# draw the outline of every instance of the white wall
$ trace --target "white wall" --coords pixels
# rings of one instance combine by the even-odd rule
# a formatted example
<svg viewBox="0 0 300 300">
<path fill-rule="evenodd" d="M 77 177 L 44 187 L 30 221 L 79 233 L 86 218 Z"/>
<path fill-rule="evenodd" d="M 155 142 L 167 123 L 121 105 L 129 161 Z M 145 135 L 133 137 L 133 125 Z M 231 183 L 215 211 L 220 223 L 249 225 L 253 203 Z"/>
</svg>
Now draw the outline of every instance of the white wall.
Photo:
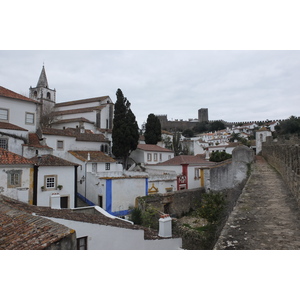
<svg viewBox="0 0 300 300">
<path fill-rule="evenodd" d="M 22 201 L 28 203 L 30 196 L 30 190 L 32 193 L 33 167 L 31 166 L 20 166 L 16 165 L 4 166 L 2 165 L 0 168 L 0 193 L 8 197 Z M 8 180 L 8 176 L 7 172 L 14 170 L 16 171 L 21 170 L 21 187 L 10 188 L 9 189 L 7 184 Z"/>
<path fill-rule="evenodd" d="M 66 226 L 75 230 L 77 238 L 88 236 L 88 250 L 180 250 L 182 246 L 182 238 L 171 239 L 149 240 L 144 240 L 144 230 L 135 230 L 89 223 L 53 218 L 48 218 L 55 222 Z"/>
<path fill-rule="evenodd" d="M 9 118 L 8 122 L 21 127 L 28 130 L 30 132 L 34 132 L 36 131 L 37 123 L 37 106 L 38 104 L 32 102 L 19 100 L 2 97 L 0 97 L 0 108 L 7 109 L 9 110 Z M 30 113 L 34 113 L 35 117 L 35 121 L 33 125 L 29 124 L 26 124 L 25 120 L 26 112 Z"/>
<path fill-rule="evenodd" d="M 59 193 L 60 196 L 64 197 L 69 196 L 69 208 L 75 208 L 74 197 L 74 176 L 75 170 L 74 166 L 39 166 L 38 171 L 38 177 L 37 200 L 37 206 L 43 206 L 50 207 L 50 196 L 54 193 Z M 42 191 L 40 187 L 45 186 L 44 178 L 49 175 L 57 175 L 57 185 L 62 185 L 64 189 L 60 190 L 48 190 Z"/>
<path fill-rule="evenodd" d="M 4 139 L 7 139 L 8 143 L 8 151 L 15 153 L 19 155 L 22 155 L 22 145 L 24 144 L 24 140 L 5 135 L 6 134 L 0 134 L 0 137 Z M 1 132 L 10 134 L 25 138 L 27 139 L 28 135 L 28 132 L 26 131 L 10 130 L 4 129 L 0 129 Z"/>
<path fill-rule="evenodd" d="M 135 200 L 137 196 L 146 196 L 146 178 L 129 178 L 127 177 L 123 179 L 112 179 L 112 210 L 113 212 L 117 211 L 128 210 L 131 205 L 132 208 L 135 204 Z"/>
</svg>

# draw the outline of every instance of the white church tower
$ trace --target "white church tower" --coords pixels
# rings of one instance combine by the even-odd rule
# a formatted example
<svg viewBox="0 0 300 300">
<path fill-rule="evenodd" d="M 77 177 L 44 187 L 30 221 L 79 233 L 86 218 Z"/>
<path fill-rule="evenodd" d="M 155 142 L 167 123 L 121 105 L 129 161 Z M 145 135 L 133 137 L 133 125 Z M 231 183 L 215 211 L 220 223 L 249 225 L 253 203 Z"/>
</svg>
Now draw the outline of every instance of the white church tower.
<svg viewBox="0 0 300 300">
<path fill-rule="evenodd" d="M 54 89 L 50 89 L 48 83 L 46 74 L 44 66 L 43 67 L 36 87 L 30 87 L 29 90 L 29 96 L 31 99 L 38 100 L 42 105 L 42 111 L 44 112 L 50 110 L 48 109 L 52 109 L 55 104 L 56 100 L 56 90 Z"/>
</svg>

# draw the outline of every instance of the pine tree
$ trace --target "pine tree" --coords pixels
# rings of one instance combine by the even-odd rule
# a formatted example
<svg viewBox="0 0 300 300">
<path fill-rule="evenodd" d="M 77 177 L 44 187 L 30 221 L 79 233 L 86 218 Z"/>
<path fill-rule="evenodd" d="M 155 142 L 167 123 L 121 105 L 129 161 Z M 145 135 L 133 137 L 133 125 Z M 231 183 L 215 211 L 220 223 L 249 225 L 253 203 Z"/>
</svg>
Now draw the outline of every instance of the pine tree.
<svg viewBox="0 0 300 300">
<path fill-rule="evenodd" d="M 144 132 L 145 139 L 145 143 L 147 144 L 151 144 L 156 145 L 158 141 L 161 141 L 161 126 L 160 121 L 157 116 L 156 116 L 153 114 L 149 114 L 147 120 L 145 127 L 145 134 Z"/>
<path fill-rule="evenodd" d="M 112 152 L 116 158 L 119 158 L 123 160 L 123 168 L 126 169 L 127 167 L 127 161 L 130 154 L 133 151 L 137 148 L 139 137 L 139 129 L 136 120 L 135 116 L 130 108 L 130 103 L 119 88 L 116 93 L 117 99 L 115 106 L 113 125 L 112 136 L 113 144 L 112 148 Z"/>
</svg>

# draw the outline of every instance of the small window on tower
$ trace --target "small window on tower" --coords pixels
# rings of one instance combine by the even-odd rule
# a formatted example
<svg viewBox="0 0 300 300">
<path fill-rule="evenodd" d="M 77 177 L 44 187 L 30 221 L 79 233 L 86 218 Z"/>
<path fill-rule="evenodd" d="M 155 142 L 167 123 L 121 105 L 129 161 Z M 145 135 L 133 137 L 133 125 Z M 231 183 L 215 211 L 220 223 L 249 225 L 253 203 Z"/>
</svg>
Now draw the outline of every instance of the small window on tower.
<svg viewBox="0 0 300 300">
<path fill-rule="evenodd" d="M 51 99 L 51 95 L 50 92 L 47 92 L 47 99 L 51 100 L 49 99 Z"/>
</svg>

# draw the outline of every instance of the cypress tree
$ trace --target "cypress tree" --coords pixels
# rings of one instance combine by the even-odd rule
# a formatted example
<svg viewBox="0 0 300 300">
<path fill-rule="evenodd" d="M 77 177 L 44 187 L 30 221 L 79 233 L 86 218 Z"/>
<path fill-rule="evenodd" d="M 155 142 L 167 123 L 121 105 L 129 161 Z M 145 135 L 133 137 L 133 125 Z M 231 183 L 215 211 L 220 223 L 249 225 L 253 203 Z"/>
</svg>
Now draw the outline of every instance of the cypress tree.
<svg viewBox="0 0 300 300">
<path fill-rule="evenodd" d="M 156 145 L 158 141 L 161 141 L 161 126 L 160 121 L 157 116 L 156 116 L 153 114 L 149 114 L 147 120 L 145 128 L 145 134 L 144 132 L 145 139 L 145 143 L 148 144 L 152 144 Z"/>
<path fill-rule="evenodd" d="M 130 107 L 131 104 L 123 94 L 119 88 L 116 93 L 117 99 L 115 106 L 113 123 L 112 138 L 113 141 L 112 152 L 116 158 L 119 158 L 123 160 L 123 168 L 126 169 L 127 167 L 127 161 L 130 154 L 133 151 L 137 148 L 139 137 L 139 129 L 136 120 L 135 116 L 131 110 Z"/>
</svg>

